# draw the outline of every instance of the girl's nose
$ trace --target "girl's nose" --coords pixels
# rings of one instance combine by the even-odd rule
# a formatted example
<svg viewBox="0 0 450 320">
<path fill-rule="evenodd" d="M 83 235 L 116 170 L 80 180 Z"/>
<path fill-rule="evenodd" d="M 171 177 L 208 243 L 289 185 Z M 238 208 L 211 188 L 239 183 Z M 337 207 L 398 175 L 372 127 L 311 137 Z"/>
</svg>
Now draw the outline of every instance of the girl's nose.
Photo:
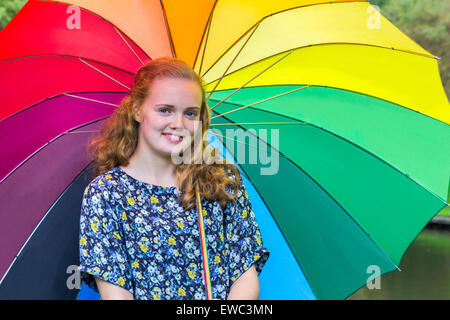
<svg viewBox="0 0 450 320">
<path fill-rule="evenodd" d="M 171 128 L 184 128 L 183 115 L 184 114 L 176 114 L 174 117 L 172 122 L 171 123 Z"/>
</svg>

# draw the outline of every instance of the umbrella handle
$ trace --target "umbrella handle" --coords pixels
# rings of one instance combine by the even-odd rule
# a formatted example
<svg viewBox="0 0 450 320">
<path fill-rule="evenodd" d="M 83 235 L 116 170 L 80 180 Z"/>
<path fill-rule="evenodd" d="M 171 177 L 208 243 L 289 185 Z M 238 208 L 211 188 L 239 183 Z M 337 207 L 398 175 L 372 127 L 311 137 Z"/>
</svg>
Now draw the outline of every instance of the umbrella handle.
<svg viewBox="0 0 450 320">
<path fill-rule="evenodd" d="M 204 278 L 207 296 L 207 300 L 211 300 L 213 299 L 212 295 L 211 286 L 210 274 L 209 269 L 207 249 L 205 231 L 204 227 L 201 200 L 198 184 L 196 184 L 195 187 L 196 191 L 197 203 L 198 218 L 199 224 L 202 253 Z"/>
</svg>

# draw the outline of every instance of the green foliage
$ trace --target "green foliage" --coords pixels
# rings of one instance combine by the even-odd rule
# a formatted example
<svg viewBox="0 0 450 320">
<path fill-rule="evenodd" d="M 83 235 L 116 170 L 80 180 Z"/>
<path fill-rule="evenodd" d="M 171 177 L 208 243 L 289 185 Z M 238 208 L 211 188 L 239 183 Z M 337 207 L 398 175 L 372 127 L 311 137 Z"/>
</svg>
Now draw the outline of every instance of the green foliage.
<svg viewBox="0 0 450 320">
<path fill-rule="evenodd" d="M 382 6 L 380 6 L 381 13 L 402 31 L 431 54 L 440 58 L 438 62 L 440 73 L 444 88 L 448 97 L 450 97 L 450 0 L 384 0 Z M 373 4 L 381 1 L 369 1 Z"/>
<path fill-rule="evenodd" d="M 0 0 L 0 30 L 4 28 L 6 25 L 17 13 L 24 5 L 27 1 L 25 0 Z"/>
<path fill-rule="evenodd" d="M 381 8 L 385 5 L 391 1 L 392 0 L 369 0 L 369 1 L 372 5 L 376 5 Z"/>
</svg>

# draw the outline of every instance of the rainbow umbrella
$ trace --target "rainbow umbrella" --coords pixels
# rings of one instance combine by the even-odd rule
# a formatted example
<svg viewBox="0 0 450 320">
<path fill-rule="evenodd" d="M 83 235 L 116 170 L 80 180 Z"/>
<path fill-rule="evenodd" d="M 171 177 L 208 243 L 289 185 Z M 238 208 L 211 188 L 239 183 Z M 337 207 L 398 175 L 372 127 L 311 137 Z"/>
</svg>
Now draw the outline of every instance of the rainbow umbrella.
<svg viewBox="0 0 450 320">
<path fill-rule="evenodd" d="M 11 90 L 0 93 L 3 103 L 0 126 L 3 141 L 0 192 L 3 203 L 0 214 L 5 222 L 1 227 L 0 297 L 75 297 L 78 291 L 68 289 L 66 267 L 77 264 L 77 219 L 92 160 L 85 152 L 85 145 L 124 96 L 138 67 L 149 59 L 161 56 L 173 56 L 188 62 L 204 79 L 212 115 L 210 142 L 240 166 L 266 246 L 272 254 L 260 276 L 262 299 L 344 299 L 366 283 L 375 270 L 380 275 L 396 270 L 406 249 L 431 218 L 441 210 L 449 210 L 450 151 L 447 146 L 450 139 L 450 108 L 439 77 L 437 58 L 416 44 L 387 20 L 366 1 L 269 1 L 231 0 L 183 2 L 173 0 L 124 2 L 118 0 L 50 2 L 30 1 L 0 34 L 0 83 Z M 40 289 L 28 290 L 27 284 Z"/>
</svg>

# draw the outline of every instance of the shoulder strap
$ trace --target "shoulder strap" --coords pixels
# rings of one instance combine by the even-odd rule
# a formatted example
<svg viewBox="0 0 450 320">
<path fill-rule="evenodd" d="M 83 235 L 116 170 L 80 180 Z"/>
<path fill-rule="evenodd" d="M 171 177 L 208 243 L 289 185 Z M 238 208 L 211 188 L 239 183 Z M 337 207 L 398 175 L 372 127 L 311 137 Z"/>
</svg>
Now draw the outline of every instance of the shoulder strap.
<svg viewBox="0 0 450 320">
<path fill-rule="evenodd" d="M 201 199 L 198 184 L 196 184 L 195 187 L 196 191 L 197 205 L 198 217 L 200 233 L 200 236 L 202 251 L 203 266 L 205 286 L 206 288 L 207 300 L 211 300 L 213 299 L 212 295 L 210 275 L 209 269 L 207 249 L 205 232 L 203 220 L 203 214 L 202 210 Z"/>
</svg>

